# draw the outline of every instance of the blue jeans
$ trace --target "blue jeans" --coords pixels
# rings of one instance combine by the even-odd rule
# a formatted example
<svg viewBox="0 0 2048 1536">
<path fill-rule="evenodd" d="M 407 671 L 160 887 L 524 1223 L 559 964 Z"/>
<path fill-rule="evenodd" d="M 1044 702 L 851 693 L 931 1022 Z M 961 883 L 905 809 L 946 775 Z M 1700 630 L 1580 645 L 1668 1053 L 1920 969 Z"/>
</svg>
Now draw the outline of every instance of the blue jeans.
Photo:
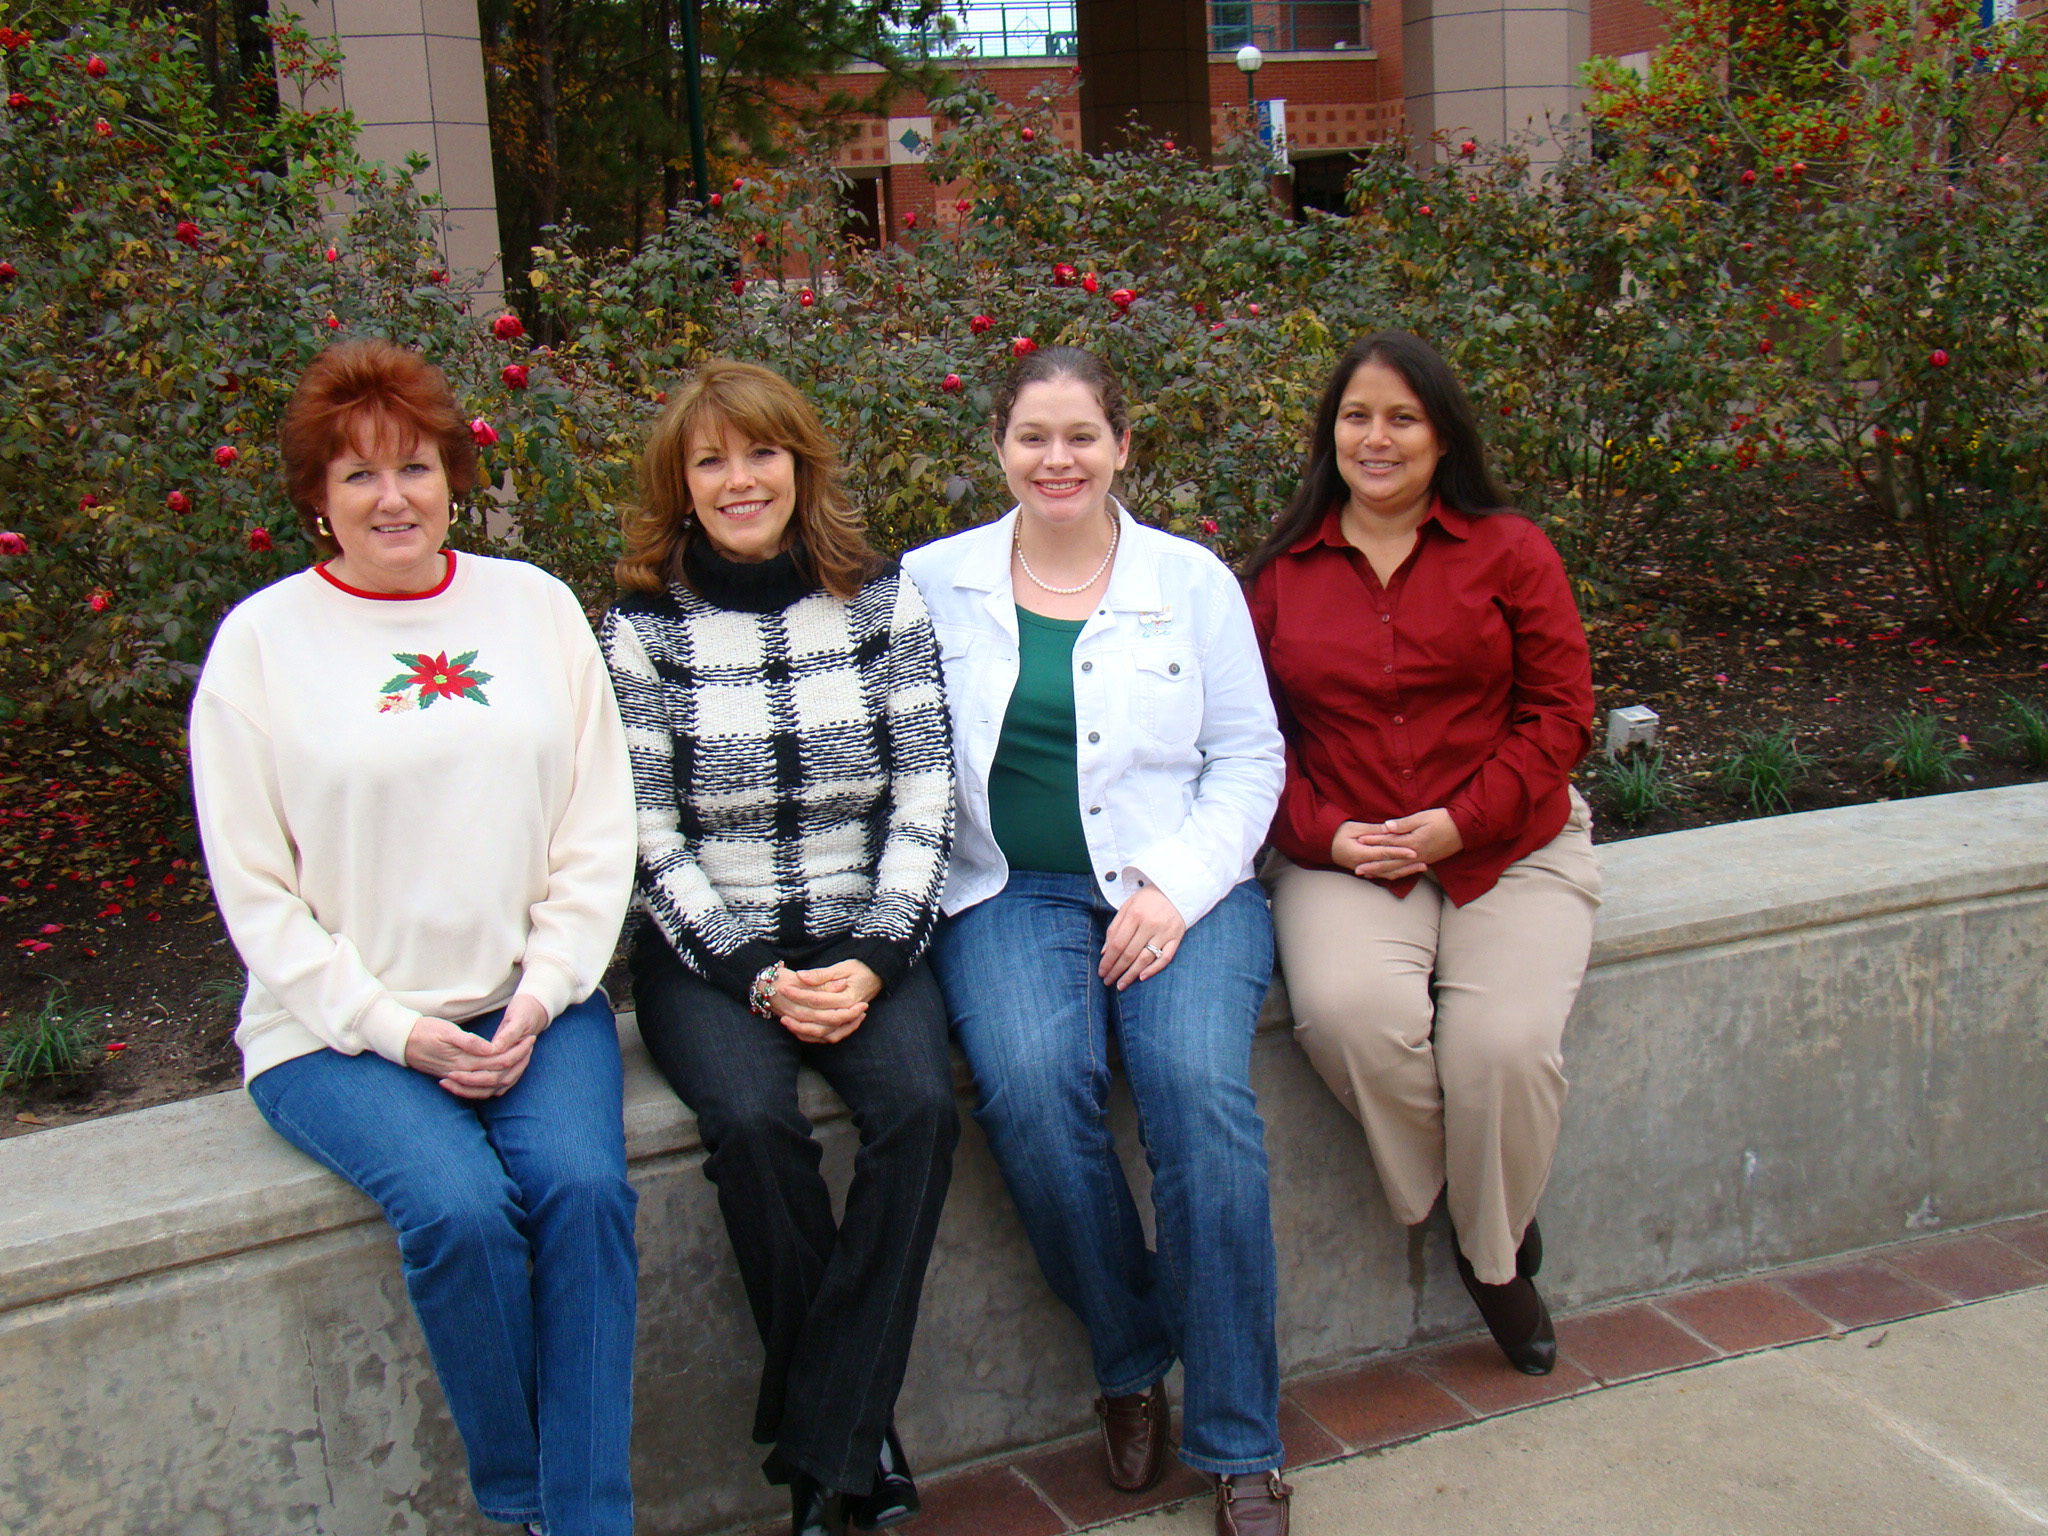
<svg viewBox="0 0 2048 1536">
<path fill-rule="evenodd" d="M 496 1099 L 460 1100 L 427 1076 L 370 1053 L 350 1057 L 327 1049 L 281 1063 L 252 1079 L 248 1090 L 267 1122 L 288 1141 L 374 1198 L 398 1234 L 403 1274 L 446 1401 L 465 1445 L 476 1502 L 487 1518 L 508 1523 L 539 1522 L 551 1536 L 630 1536 L 633 1524 L 628 1452 L 636 1304 L 635 1193 L 627 1180 L 622 1131 L 622 1076 L 613 1015 L 602 991 L 564 1011 L 537 1039 L 529 1066 L 513 1089 Z M 494 1011 L 463 1025 L 488 1039 L 501 1016 Z"/>
<path fill-rule="evenodd" d="M 1262 1123 L 1249 1082 L 1249 1048 L 1273 966 L 1272 927 L 1261 889 L 1247 880 L 1189 929 L 1170 966 L 1119 994 L 1095 973 L 1113 911 L 1089 876 L 1013 871 L 1004 890 L 941 925 L 932 958 L 977 1085 L 977 1113 L 1050 1286 L 1088 1327 L 1098 1382 L 1106 1396 L 1142 1392 L 1180 1359 L 1186 1369 L 1180 1458 L 1197 1469 L 1223 1475 L 1279 1467 L 1276 1276 Z M 1152 1172 L 1158 1253 L 1150 1251 L 1106 1121 L 1111 1082 L 1107 1035 L 1115 1029 Z"/>
</svg>

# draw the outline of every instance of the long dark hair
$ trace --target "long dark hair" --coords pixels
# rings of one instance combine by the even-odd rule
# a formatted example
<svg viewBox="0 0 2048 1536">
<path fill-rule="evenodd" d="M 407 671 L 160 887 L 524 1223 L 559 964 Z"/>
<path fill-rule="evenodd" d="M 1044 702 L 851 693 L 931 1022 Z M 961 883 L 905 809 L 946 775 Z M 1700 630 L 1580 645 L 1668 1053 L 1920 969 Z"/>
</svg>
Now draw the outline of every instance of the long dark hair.
<svg viewBox="0 0 2048 1536">
<path fill-rule="evenodd" d="M 1350 494 L 1336 463 L 1334 435 L 1339 406 L 1356 370 L 1367 363 L 1383 364 L 1398 373 L 1416 396 L 1444 452 L 1432 479 L 1432 492 L 1452 509 L 1472 516 L 1509 511 L 1508 498 L 1488 468 L 1474 412 L 1455 374 L 1434 346 L 1406 331 L 1382 330 L 1354 341 L 1338 360 L 1318 406 L 1305 471 L 1291 498 L 1245 566 L 1245 580 L 1252 580 L 1265 565 L 1312 530 L 1333 506 L 1341 505 Z"/>
</svg>

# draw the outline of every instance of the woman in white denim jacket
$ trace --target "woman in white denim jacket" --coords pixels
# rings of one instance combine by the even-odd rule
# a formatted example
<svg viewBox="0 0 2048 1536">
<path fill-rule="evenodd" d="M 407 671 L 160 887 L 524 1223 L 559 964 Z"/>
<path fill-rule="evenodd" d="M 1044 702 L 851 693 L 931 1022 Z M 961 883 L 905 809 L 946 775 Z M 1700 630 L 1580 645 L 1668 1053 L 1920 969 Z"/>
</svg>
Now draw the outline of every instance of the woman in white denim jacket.
<svg viewBox="0 0 2048 1536">
<path fill-rule="evenodd" d="M 1169 1425 L 1163 1377 L 1178 1358 L 1186 1368 L 1181 1459 L 1219 1479 L 1219 1531 L 1282 1533 L 1288 1517 L 1278 1432 L 1274 1262 L 1262 1125 L 1248 1081 L 1250 1040 L 1272 970 L 1271 919 L 1251 871 L 1283 783 L 1282 745 L 1245 600 L 1236 579 L 1207 548 L 1139 524 L 1109 493 L 1130 446 L 1123 392 L 1098 358 L 1058 347 L 1020 359 L 994 405 L 996 447 L 1018 506 L 1004 518 L 904 556 L 935 622 L 952 721 L 958 798 L 956 835 L 933 962 L 977 1084 L 977 1112 L 1050 1284 L 1089 1328 L 1111 1482 L 1141 1492 L 1162 1475 Z M 1150 1252 L 1107 1125 L 1109 1032 L 1116 1032 L 1153 1168 L 1158 1253 Z"/>
</svg>

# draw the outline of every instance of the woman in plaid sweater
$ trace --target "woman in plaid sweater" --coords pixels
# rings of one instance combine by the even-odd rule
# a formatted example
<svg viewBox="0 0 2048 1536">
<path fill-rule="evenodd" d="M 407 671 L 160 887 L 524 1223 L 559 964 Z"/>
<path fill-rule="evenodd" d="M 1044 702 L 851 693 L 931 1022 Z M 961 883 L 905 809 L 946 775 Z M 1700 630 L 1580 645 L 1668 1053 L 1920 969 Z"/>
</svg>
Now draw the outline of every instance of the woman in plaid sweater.
<svg viewBox="0 0 2048 1536">
<path fill-rule="evenodd" d="M 656 1065 L 697 1116 L 707 1162 L 766 1354 L 753 1437 L 774 1447 L 763 1471 L 791 1488 L 795 1536 L 868 1529 L 909 1516 L 918 1498 L 891 1422 L 958 1133 L 943 1005 L 924 961 L 947 868 L 952 825 L 951 752 L 933 633 L 917 588 L 871 552 L 840 488 L 834 448 L 805 397 L 775 374 L 752 365 L 715 361 L 700 370 L 658 421 L 641 464 L 642 499 L 618 573 L 625 595 L 601 634 L 626 730 L 638 802 L 637 940 L 631 957 L 639 1026 Z M 799 1065 L 813 1065 L 849 1105 L 862 1140 L 843 1220 L 835 1225 L 817 1143 L 796 1099 Z"/>
</svg>

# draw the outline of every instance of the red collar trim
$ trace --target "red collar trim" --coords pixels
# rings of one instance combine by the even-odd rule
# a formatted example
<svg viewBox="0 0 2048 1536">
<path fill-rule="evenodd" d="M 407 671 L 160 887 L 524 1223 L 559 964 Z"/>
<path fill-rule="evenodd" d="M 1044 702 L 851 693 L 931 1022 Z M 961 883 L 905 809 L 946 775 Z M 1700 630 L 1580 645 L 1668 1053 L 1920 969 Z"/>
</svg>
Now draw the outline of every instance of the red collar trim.
<svg viewBox="0 0 2048 1536">
<path fill-rule="evenodd" d="M 324 562 L 314 568 L 317 575 L 339 590 L 352 596 L 375 601 L 411 601 L 428 599 L 443 594 L 453 582 L 458 557 L 453 549 L 443 549 L 447 569 L 441 581 L 430 590 L 413 593 L 389 593 L 368 591 L 347 584 L 332 574 Z"/>
<path fill-rule="evenodd" d="M 1344 504 L 1340 502 L 1329 510 L 1320 524 L 1289 547 L 1288 554 L 1302 553 L 1320 544 L 1343 550 L 1352 548 L 1342 531 L 1341 522 Z M 1449 535 L 1463 540 L 1469 537 L 1470 521 L 1469 516 L 1448 507 L 1438 498 L 1434 498 L 1419 528 L 1435 520 Z"/>
</svg>

